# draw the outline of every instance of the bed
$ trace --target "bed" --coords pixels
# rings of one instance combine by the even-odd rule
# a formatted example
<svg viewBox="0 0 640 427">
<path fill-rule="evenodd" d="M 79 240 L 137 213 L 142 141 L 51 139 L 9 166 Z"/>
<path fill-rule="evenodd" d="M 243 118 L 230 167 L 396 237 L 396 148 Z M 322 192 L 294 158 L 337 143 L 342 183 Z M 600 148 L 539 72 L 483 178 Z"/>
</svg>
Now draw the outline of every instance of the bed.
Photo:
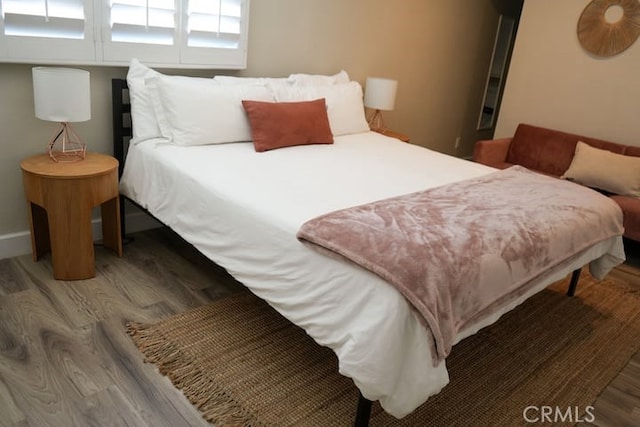
<svg viewBox="0 0 640 427">
<path fill-rule="evenodd" d="M 348 86 L 343 72 L 333 76 L 301 76 L 285 79 L 217 82 L 236 86 L 251 84 L 269 88 L 271 84 L 297 87 L 286 92 L 311 99 L 320 94 L 325 95 L 333 138 L 332 143 L 291 146 L 259 152 L 251 141 L 181 144 L 179 138 L 196 140 L 204 133 L 194 131 L 193 115 L 203 114 L 200 103 L 190 104 L 194 92 L 205 98 L 210 81 L 171 81 L 175 93 L 147 99 L 155 108 L 171 101 L 169 109 L 188 104 L 187 125 L 169 135 L 153 125 L 144 139 L 135 133 L 136 126 L 146 124 L 131 92 L 134 132 L 127 151 L 123 147 L 124 128 L 122 102 L 127 85 L 124 80 L 114 80 L 114 151 L 122 162 L 121 194 L 152 214 L 250 289 L 293 323 L 303 328 L 318 344 L 331 348 L 338 357 L 340 373 L 352 379 L 362 394 L 358 416 L 366 421 L 367 402 L 378 400 L 385 411 L 401 419 L 449 383 L 445 362 L 434 355 L 433 335 L 404 295 L 380 276 L 342 257 L 332 255 L 304 243 L 297 237 L 302 225 L 322 215 L 403 195 L 479 179 L 497 173 L 495 169 L 399 141 L 361 127 L 358 116 L 359 132 L 348 132 L 349 121 L 337 122 L 353 111 L 324 86 Z M 453 344 L 495 321 L 541 289 L 588 264 L 593 275 L 601 278 L 614 266 L 624 261 L 621 214 L 614 206 L 607 214 L 618 229 L 552 264 L 544 272 L 533 277 L 522 292 L 501 302 L 491 313 L 474 320 L 455 333 Z M 129 87 L 164 77 L 134 62 L 129 73 Z M 180 128 L 179 113 L 166 111 L 167 116 L 158 119 Z M 283 101 L 259 90 L 253 94 L 259 102 Z M 226 126 L 234 120 L 230 116 L 214 126 Z"/>
</svg>

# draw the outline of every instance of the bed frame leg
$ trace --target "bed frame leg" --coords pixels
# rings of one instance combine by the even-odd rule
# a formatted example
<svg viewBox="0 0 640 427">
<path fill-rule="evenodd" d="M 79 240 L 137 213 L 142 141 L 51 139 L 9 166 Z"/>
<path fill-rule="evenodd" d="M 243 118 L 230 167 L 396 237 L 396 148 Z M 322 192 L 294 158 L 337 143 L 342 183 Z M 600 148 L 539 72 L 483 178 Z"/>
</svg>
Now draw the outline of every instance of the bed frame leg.
<svg viewBox="0 0 640 427">
<path fill-rule="evenodd" d="M 359 397 L 356 416 L 355 419 L 354 427 L 368 427 L 371 413 L 372 402 L 364 397 L 360 392 Z M 567 293 L 568 296 L 574 296 L 580 276 L 581 272 L 581 268 L 580 268 L 573 271 Z"/>
<path fill-rule="evenodd" d="M 122 195 L 118 195 L 119 199 L 120 219 L 120 229 L 121 239 L 124 241 L 126 233 L 125 212 L 125 199 Z"/>
<path fill-rule="evenodd" d="M 364 397 L 360 392 L 359 397 L 356 416 L 355 419 L 354 427 L 368 427 L 371 412 L 372 402 Z"/>
<path fill-rule="evenodd" d="M 581 272 L 581 268 L 580 268 L 573 271 L 567 293 L 568 296 L 574 296 L 580 276 Z"/>
</svg>

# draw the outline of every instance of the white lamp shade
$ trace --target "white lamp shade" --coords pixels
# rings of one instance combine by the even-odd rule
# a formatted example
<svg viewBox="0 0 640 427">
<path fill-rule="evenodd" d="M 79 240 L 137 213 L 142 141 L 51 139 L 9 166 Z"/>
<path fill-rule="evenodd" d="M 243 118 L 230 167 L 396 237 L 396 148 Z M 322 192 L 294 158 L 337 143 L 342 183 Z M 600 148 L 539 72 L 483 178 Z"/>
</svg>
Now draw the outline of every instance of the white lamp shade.
<svg viewBox="0 0 640 427">
<path fill-rule="evenodd" d="M 68 68 L 46 67 L 36 67 L 32 69 L 34 94 L 35 114 L 38 119 L 57 122 L 77 122 L 86 121 L 91 118 L 90 79 L 88 71 Z"/>
<path fill-rule="evenodd" d="M 371 77 L 366 80 L 364 103 L 366 107 L 378 110 L 393 110 L 395 104 L 395 100 L 398 82 L 395 80 L 383 78 Z"/>
</svg>

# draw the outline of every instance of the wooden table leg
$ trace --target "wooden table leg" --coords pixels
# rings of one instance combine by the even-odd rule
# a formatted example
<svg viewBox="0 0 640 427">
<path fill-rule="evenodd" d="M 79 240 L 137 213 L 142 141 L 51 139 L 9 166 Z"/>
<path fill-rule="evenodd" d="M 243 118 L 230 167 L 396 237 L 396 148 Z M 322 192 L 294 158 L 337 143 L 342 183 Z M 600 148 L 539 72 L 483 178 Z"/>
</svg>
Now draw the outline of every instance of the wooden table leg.
<svg viewBox="0 0 640 427">
<path fill-rule="evenodd" d="M 108 248 L 114 250 L 118 256 L 122 256 L 123 252 L 122 245 L 120 217 L 120 197 L 118 196 L 101 204 L 102 218 L 103 245 Z"/>
<path fill-rule="evenodd" d="M 45 254 L 51 250 L 48 221 L 46 212 L 42 207 L 28 201 L 28 206 L 29 220 L 31 231 L 32 255 L 34 261 L 36 261 Z"/>
<path fill-rule="evenodd" d="M 51 244 L 52 261 L 54 272 L 54 278 L 60 280 L 77 280 L 95 277 L 95 264 L 91 217 L 92 210 L 90 205 L 83 200 L 76 200 L 77 194 L 72 191 L 68 193 L 69 200 L 59 200 L 58 208 L 48 208 L 50 238 Z"/>
</svg>

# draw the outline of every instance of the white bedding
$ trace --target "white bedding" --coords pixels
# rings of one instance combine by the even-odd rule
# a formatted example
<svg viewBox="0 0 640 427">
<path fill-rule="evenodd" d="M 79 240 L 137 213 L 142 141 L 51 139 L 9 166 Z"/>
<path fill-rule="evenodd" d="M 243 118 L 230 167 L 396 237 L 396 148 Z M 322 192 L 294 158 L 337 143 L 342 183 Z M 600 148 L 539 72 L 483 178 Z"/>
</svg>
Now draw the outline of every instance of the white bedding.
<svg viewBox="0 0 640 427">
<path fill-rule="evenodd" d="M 330 211 L 429 188 L 489 173 L 494 169 L 398 141 L 373 132 L 336 137 L 333 146 L 309 145 L 256 153 L 251 142 L 187 147 L 170 144 L 162 140 L 149 140 L 130 147 L 121 184 L 122 193 L 134 200 L 175 231 L 291 321 L 304 329 L 317 342 L 332 349 L 338 356 L 340 373 L 352 378 L 366 398 L 379 401 L 386 411 L 397 417 L 405 416 L 448 383 L 445 363 L 433 367 L 427 334 L 401 294 L 377 276 L 350 263 L 329 257 L 309 249 L 296 239 L 296 232 L 305 221 Z M 592 260 L 592 271 L 600 277 L 624 259 L 621 236 L 593 246 L 573 262 L 552 272 L 531 291 L 536 292 Z M 531 295 L 525 295 L 492 318 L 461 333 L 457 340 L 476 332 Z"/>
</svg>

